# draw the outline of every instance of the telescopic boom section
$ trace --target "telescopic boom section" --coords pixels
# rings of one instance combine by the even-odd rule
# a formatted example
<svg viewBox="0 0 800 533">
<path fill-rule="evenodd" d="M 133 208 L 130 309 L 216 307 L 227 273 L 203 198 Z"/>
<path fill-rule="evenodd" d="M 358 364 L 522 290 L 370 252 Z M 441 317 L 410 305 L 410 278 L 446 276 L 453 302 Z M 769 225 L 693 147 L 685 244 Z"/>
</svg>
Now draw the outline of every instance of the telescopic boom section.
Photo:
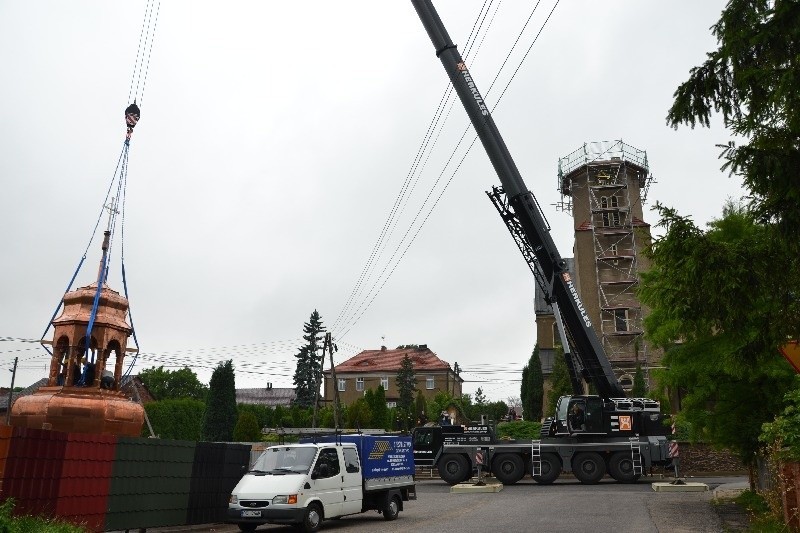
<svg viewBox="0 0 800 533">
<path fill-rule="evenodd" d="M 573 341 L 575 351 L 584 366 L 585 377 L 594 385 L 599 395 L 606 398 L 622 398 L 625 394 L 613 371 L 593 328 L 587 311 L 579 298 L 575 284 L 549 233 L 549 229 L 533 195 L 527 188 L 492 118 L 489 110 L 456 47 L 452 42 L 443 24 L 430 0 L 411 0 L 456 91 L 484 147 L 535 254 L 544 275 L 551 285 L 551 299 L 557 303 L 564 320 L 564 325 Z"/>
</svg>

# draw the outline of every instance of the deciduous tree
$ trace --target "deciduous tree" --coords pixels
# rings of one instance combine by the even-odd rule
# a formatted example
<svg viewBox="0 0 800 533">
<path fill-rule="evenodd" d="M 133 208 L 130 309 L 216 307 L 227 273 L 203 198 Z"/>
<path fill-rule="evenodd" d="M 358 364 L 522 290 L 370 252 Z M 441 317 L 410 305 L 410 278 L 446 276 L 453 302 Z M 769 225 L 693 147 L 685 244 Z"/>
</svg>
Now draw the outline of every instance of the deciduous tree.
<svg viewBox="0 0 800 533">
<path fill-rule="evenodd" d="M 756 222 L 746 208 L 728 203 L 720 219 L 712 221 L 706 231 L 697 228 L 689 218 L 679 216 L 673 209 L 659 207 L 665 234 L 653 242 L 651 252 L 652 269 L 642 274 L 640 298 L 652 311 L 644 323 L 649 339 L 667 350 L 662 364 L 669 369 L 658 376 L 660 383 L 682 392 L 680 417 L 691 423 L 693 435 L 738 452 L 745 463 L 752 462 L 758 447 L 758 437 L 763 423 L 771 420 L 781 409 L 783 396 L 791 387 L 793 371 L 777 350 L 785 340 L 784 317 L 788 295 L 777 288 L 797 274 L 794 269 L 775 268 L 776 247 L 785 249 L 781 240 L 772 238 L 772 227 Z"/>
<path fill-rule="evenodd" d="M 209 388 L 200 382 L 194 371 L 187 367 L 175 371 L 165 370 L 163 366 L 159 366 L 139 371 L 139 378 L 156 400 L 163 400 L 183 398 L 189 398 L 204 401 Z"/>
</svg>

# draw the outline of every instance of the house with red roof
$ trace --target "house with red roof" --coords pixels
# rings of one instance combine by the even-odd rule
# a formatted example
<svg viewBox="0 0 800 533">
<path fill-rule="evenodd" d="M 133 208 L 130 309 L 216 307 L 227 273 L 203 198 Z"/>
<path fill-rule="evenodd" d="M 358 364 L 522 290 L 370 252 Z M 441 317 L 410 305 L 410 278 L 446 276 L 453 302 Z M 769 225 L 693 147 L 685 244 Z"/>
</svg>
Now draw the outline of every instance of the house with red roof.
<svg viewBox="0 0 800 533">
<path fill-rule="evenodd" d="M 378 350 L 366 350 L 335 366 L 336 382 L 334 383 L 331 370 L 324 370 L 324 392 L 326 401 L 333 401 L 336 386 L 342 404 L 349 405 L 359 398 L 369 389 L 375 390 L 382 385 L 386 393 L 387 405 L 394 408 L 400 398 L 396 382 L 396 377 L 406 354 L 411 359 L 417 381 L 417 388 L 426 399 L 432 399 L 439 391 L 449 391 L 452 396 L 461 397 L 463 379 L 455 372 L 449 363 L 440 358 L 424 344 L 419 346 L 394 349 L 387 349 L 384 345 Z"/>
</svg>

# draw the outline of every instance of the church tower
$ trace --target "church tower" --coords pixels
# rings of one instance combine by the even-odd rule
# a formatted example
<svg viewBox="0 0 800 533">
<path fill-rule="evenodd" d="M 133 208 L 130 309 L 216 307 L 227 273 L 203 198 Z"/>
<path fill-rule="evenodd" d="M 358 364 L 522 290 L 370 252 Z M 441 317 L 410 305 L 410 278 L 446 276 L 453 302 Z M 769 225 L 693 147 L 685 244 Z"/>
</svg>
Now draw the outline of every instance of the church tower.
<svg viewBox="0 0 800 533">
<path fill-rule="evenodd" d="M 572 214 L 574 227 L 574 271 L 581 297 L 608 358 L 623 387 L 630 389 L 637 364 L 641 367 L 648 382 L 650 368 L 658 365 L 663 353 L 650 347 L 644 337 L 643 320 L 648 312 L 641 304 L 636 293 L 642 271 L 648 268 L 647 258 L 642 254 L 651 241 L 650 226 L 644 220 L 642 208 L 651 179 L 646 152 L 619 141 L 586 144 L 558 161 L 558 187 L 561 194 L 560 208 Z"/>
</svg>

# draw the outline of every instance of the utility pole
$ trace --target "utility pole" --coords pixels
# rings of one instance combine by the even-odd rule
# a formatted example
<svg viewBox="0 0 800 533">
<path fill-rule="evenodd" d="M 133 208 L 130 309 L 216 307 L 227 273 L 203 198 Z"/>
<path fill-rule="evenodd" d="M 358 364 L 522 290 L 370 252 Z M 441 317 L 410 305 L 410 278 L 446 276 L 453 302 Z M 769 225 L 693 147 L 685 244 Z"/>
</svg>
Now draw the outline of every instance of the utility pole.
<svg viewBox="0 0 800 533">
<path fill-rule="evenodd" d="M 325 343 L 328 347 L 328 351 L 330 359 L 332 386 L 334 394 L 334 419 L 335 429 L 338 431 L 341 427 L 341 423 L 339 409 L 340 402 L 339 397 L 338 382 L 336 377 L 334 361 L 333 360 L 333 352 L 338 351 L 338 347 L 332 343 L 331 333 L 330 332 L 326 334 Z"/>
<path fill-rule="evenodd" d="M 312 428 L 317 428 L 317 420 L 318 410 L 320 391 L 320 387 L 322 379 L 325 355 L 328 344 L 328 337 L 331 333 L 327 333 L 322 347 L 322 354 L 320 360 L 320 368 L 315 381 L 315 396 L 313 408 Z"/>
<path fill-rule="evenodd" d="M 12 374 L 11 387 L 10 385 L 8 400 L 6 421 L 6 425 L 10 425 L 10 416 L 12 404 L 14 384 L 15 380 L 16 368 L 17 370 L 18 357 L 15 357 L 14 363 L 13 370 L 9 370 Z"/>
</svg>

